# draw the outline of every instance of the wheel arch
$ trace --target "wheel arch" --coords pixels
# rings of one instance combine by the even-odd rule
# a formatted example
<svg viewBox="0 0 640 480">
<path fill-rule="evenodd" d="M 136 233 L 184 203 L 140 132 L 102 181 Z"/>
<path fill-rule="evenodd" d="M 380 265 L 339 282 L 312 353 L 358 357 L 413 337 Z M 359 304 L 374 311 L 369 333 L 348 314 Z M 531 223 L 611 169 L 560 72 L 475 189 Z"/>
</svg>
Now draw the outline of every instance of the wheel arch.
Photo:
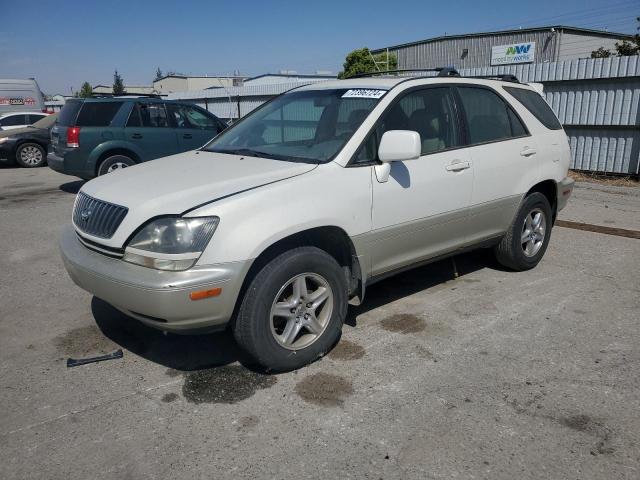
<svg viewBox="0 0 640 480">
<path fill-rule="evenodd" d="M 342 228 L 335 226 L 321 226 L 307 229 L 286 236 L 270 244 L 256 257 L 244 278 L 234 309 L 234 316 L 250 283 L 257 273 L 268 263 L 282 253 L 297 247 L 310 246 L 317 247 L 332 256 L 342 268 L 347 282 L 349 298 L 357 297 L 358 301 L 362 301 L 364 296 L 364 284 L 361 265 L 357 255 L 355 247 L 350 237 Z"/>
<path fill-rule="evenodd" d="M 551 207 L 553 219 L 551 220 L 555 223 L 557 212 L 557 182 L 551 179 L 547 179 L 536 184 L 532 187 L 529 190 L 526 194 L 525 197 L 532 193 L 537 192 L 543 194 L 547 199 Z"/>
<path fill-rule="evenodd" d="M 109 157 L 116 155 L 122 155 L 126 156 L 130 158 L 137 164 L 141 162 L 140 156 L 135 152 L 131 150 L 124 147 L 114 147 L 104 151 L 102 154 L 100 154 L 95 163 L 94 172 L 97 177 L 98 171 L 103 161 Z"/>
</svg>

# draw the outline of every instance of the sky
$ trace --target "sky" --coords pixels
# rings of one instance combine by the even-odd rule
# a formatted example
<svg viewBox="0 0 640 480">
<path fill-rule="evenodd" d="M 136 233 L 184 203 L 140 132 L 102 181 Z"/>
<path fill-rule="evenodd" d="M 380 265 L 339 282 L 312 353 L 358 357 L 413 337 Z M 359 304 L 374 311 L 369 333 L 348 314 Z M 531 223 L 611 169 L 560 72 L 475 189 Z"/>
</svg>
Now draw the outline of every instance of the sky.
<svg viewBox="0 0 640 480">
<path fill-rule="evenodd" d="M 490 2 L 475 1 L 375 0 L 362 1 L 326 0 L 312 2 L 281 0 L 192 1 L 144 0 L 78 0 L 72 1 L 0 0 L 0 78 L 35 78 L 46 94 L 68 94 L 85 82 L 112 85 L 114 69 L 118 69 L 127 85 L 151 85 L 157 68 L 195 75 L 230 74 L 237 70 L 244 75 L 256 75 L 283 70 L 311 73 L 322 70 L 338 73 L 348 51 L 365 46 L 374 49 L 446 34 L 470 33 L 522 27 L 561 24 L 628 33 L 637 33 L 635 17 L 640 16 L 640 0 L 498 0 Z"/>
</svg>

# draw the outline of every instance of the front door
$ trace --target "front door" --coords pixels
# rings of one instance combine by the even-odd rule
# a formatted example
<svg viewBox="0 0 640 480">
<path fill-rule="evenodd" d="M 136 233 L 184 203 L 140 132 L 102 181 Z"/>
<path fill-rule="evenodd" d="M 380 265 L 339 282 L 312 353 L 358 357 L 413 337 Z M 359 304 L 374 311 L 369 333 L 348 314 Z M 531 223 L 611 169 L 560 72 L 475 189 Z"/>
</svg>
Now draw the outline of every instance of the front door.
<svg viewBox="0 0 640 480">
<path fill-rule="evenodd" d="M 195 150 L 203 146 L 219 133 L 222 129 L 220 123 L 216 119 L 209 115 L 204 111 L 192 106 L 172 103 L 168 103 L 167 107 L 169 111 L 171 119 L 174 125 L 180 146 L 181 151 Z"/>
<path fill-rule="evenodd" d="M 451 90 L 447 87 L 435 87 L 409 91 L 384 114 L 375 133 L 362 148 L 376 151 L 370 144 L 378 142 L 384 132 L 390 130 L 415 130 L 421 135 L 422 155 L 418 159 L 392 163 L 389 178 L 385 181 L 380 176 L 380 167 L 373 166 L 372 232 L 368 243 L 371 257 L 371 274 L 375 276 L 454 250 L 464 244 L 467 233 L 467 209 L 470 201 L 472 185 L 472 166 L 467 149 L 462 148 L 463 140 Z"/>
</svg>

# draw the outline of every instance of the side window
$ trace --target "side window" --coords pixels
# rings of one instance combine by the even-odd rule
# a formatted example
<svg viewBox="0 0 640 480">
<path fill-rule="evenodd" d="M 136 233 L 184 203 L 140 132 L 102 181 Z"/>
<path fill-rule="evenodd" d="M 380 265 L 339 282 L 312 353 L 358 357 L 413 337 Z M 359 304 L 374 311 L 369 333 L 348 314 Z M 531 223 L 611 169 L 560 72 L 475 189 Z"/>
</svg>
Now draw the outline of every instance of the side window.
<svg viewBox="0 0 640 480">
<path fill-rule="evenodd" d="M 45 115 L 29 114 L 31 115 L 27 115 L 28 124 L 31 125 L 35 123 L 45 117 Z"/>
<path fill-rule="evenodd" d="M 83 104 L 76 120 L 76 125 L 80 126 L 95 127 L 103 127 L 110 126 L 111 122 L 123 103 L 114 101 L 108 102 L 89 102 L 85 101 Z"/>
<path fill-rule="evenodd" d="M 562 129 L 562 126 L 550 107 L 540 94 L 534 91 L 515 87 L 503 87 L 506 91 L 514 97 L 538 119 L 543 125 L 549 129 L 556 130 Z"/>
<path fill-rule="evenodd" d="M 492 91 L 486 88 L 466 87 L 458 87 L 464 111 L 465 111 L 471 144 L 475 144 L 502 140 L 523 135 L 522 131 L 527 131 L 502 98 Z"/>
<path fill-rule="evenodd" d="M 140 113 L 138 103 L 134 104 L 132 109 L 128 120 L 126 126 L 129 127 L 140 127 L 142 126 L 140 117 Z"/>
<path fill-rule="evenodd" d="M 390 130 L 410 130 L 418 132 L 421 138 L 421 151 L 422 155 L 433 153 L 462 145 L 454 111 L 451 89 L 447 87 L 439 87 L 410 92 L 394 105 L 384 114 L 375 131 L 365 142 L 354 158 L 356 163 L 377 160 L 377 149 L 383 133 Z"/>
<path fill-rule="evenodd" d="M 170 127 L 167 112 L 163 103 L 139 103 L 139 110 L 141 121 L 143 127 L 162 128 L 166 128 Z"/>
<path fill-rule="evenodd" d="M 26 115 L 12 115 L 7 117 L 0 120 L 0 126 L 16 126 L 28 124 L 24 122 L 26 122 Z"/>
<path fill-rule="evenodd" d="M 167 104 L 168 109 L 175 122 L 176 128 L 185 128 L 209 130 L 219 131 L 217 123 L 214 118 L 208 116 L 202 112 L 192 107 L 186 105 L 172 104 Z"/>
</svg>

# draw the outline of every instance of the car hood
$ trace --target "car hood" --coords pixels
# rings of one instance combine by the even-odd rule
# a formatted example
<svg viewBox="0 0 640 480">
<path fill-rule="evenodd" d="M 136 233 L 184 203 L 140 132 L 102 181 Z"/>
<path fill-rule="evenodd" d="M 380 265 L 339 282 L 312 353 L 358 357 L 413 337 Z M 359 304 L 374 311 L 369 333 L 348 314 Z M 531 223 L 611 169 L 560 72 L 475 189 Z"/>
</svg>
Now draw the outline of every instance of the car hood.
<svg viewBox="0 0 640 480">
<path fill-rule="evenodd" d="M 125 221 L 141 222 L 158 215 L 181 214 L 196 207 L 215 200 L 308 172 L 314 169 L 318 164 L 291 162 L 260 158 L 200 151 L 192 151 L 147 162 L 102 176 L 90 181 L 83 186 L 81 191 L 92 197 L 129 208 L 129 213 Z"/>
</svg>

